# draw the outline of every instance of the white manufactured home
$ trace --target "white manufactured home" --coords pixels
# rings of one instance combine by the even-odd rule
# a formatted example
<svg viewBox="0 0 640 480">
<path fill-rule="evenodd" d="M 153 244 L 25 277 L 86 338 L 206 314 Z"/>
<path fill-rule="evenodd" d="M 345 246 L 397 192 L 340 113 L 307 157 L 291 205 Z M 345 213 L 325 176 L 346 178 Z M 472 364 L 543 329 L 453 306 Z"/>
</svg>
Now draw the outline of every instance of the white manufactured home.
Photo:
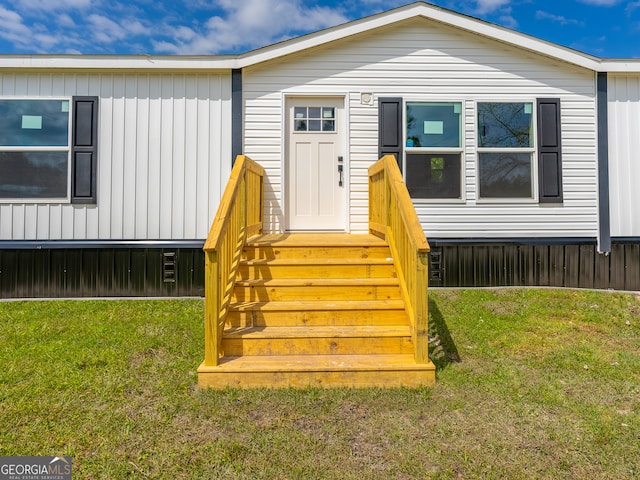
<svg viewBox="0 0 640 480">
<path fill-rule="evenodd" d="M 387 153 L 395 156 L 431 249 L 430 281 L 433 286 L 550 285 L 640 290 L 640 134 L 640 61 L 597 58 L 441 8 L 421 2 L 237 56 L 126 56 L 2 55 L 0 63 L 0 297 L 143 295 L 201 295 L 204 283 L 203 246 L 236 157 L 244 153 L 264 168 L 263 232 L 369 232 L 369 167 Z"/>
</svg>

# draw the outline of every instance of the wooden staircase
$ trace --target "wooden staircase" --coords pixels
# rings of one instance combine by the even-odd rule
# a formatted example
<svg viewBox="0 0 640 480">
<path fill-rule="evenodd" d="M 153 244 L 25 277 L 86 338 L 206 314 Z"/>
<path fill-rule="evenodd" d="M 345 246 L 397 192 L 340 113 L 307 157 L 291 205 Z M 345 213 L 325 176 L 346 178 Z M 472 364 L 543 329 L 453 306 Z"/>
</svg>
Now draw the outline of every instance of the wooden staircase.
<svg viewBox="0 0 640 480">
<path fill-rule="evenodd" d="M 264 187 L 265 168 L 241 154 L 236 160 L 205 244 L 205 358 L 198 370 L 198 382 L 201 387 L 301 387 L 305 386 L 348 387 L 382 387 L 432 385 L 435 381 L 435 367 L 428 357 L 427 258 L 429 246 L 399 170 L 395 156 L 387 155 L 369 167 L 369 234 L 297 234 L 263 235 Z"/>
<path fill-rule="evenodd" d="M 386 242 L 372 235 L 324 234 L 308 234 L 259 235 L 249 240 L 242 251 L 224 328 L 218 365 L 210 366 L 201 365 L 198 371 L 200 386 L 220 388 L 228 386 L 249 387 L 327 386 L 336 387 L 382 387 L 432 385 L 435 381 L 435 369 L 431 362 L 419 364 L 415 361 L 411 327 L 406 311 L 393 258 Z"/>
</svg>

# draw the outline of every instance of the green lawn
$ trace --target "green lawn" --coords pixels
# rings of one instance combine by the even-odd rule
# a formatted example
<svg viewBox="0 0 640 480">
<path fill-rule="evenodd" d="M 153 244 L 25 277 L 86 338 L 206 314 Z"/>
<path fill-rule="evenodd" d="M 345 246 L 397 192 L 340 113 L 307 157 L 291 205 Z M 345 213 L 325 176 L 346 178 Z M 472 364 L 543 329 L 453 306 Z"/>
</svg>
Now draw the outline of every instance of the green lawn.
<svg viewBox="0 0 640 480">
<path fill-rule="evenodd" d="M 200 391 L 196 386 L 196 369 L 203 357 L 203 306 L 201 300 L 117 301 L 45 301 L 0 303 L 0 455 L 72 455 L 75 479 L 119 478 L 336 479 L 490 478 L 495 479 L 628 479 L 640 477 L 640 296 L 569 290 L 434 290 L 430 292 L 430 322 L 434 337 L 432 357 L 438 368 L 434 389 Z"/>
</svg>

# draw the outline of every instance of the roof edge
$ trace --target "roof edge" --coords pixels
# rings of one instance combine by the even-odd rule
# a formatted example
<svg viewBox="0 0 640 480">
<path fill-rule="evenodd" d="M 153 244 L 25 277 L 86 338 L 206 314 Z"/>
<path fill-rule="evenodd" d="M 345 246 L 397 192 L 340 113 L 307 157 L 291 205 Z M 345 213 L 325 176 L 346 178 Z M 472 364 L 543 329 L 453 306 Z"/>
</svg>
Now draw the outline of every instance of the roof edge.
<svg viewBox="0 0 640 480">
<path fill-rule="evenodd" d="M 421 17 L 521 48 L 571 64 L 596 71 L 600 71 L 601 59 L 597 57 L 519 32 L 473 17 L 421 1 L 384 12 L 274 44 L 249 52 L 238 57 L 239 68 L 247 67 L 303 51 L 309 48 L 321 45 L 413 18 Z"/>
<path fill-rule="evenodd" d="M 422 1 L 407 5 L 270 45 L 243 54 L 219 55 L 94 55 L 72 54 L 12 54 L 0 55 L 0 69 L 68 70 L 125 71 L 129 70 L 148 71 L 194 71 L 231 70 L 249 67 L 319 46 L 414 18 L 422 17 L 458 29 L 576 66 L 598 72 L 625 73 L 640 73 L 640 59 L 603 59 L 464 14 Z"/>
<path fill-rule="evenodd" d="M 0 69 L 16 68 L 29 69 L 53 69 L 112 70 L 229 70 L 237 68 L 237 57 L 229 55 L 219 56 L 200 55 L 196 56 L 184 56 L 124 55 L 91 55 L 73 54 L 61 55 L 45 54 L 29 55 L 12 54 L 1 56 Z"/>
</svg>

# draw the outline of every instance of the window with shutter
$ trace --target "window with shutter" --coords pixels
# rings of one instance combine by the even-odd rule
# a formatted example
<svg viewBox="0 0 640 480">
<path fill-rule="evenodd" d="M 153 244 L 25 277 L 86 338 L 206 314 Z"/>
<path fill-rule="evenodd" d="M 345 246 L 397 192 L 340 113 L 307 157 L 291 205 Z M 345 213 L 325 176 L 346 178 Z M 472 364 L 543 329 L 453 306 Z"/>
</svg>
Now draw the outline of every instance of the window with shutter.
<svg viewBox="0 0 640 480">
<path fill-rule="evenodd" d="M 478 138 L 477 142 L 478 156 L 478 186 L 480 199 L 533 199 L 535 195 L 533 182 L 534 174 L 533 160 L 535 149 L 533 133 L 533 104 L 526 102 L 479 102 L 477 108 L 477 118 Z"/>
<path fill-rule="evenodd" d="M 0 202 L 48 202 L 96 203 L 97 129 L 97 97 L 74 97 L 54 99 L 0 99 Z"/>
<path fill-rule="evenodd" d="M 478 199 L 490 201 L 532 201 L 537 199 L 541 203 L 562 203 L 563 197 L 560 98 L 542 98 L 532 101 L 477 102 L 476 142 Z M 462 114 L 462 102 L 407 101 L 405 106 L 401 97 L 379 98 L 379 156 L 395 154 L 401 168 L 405 167 L 405 182 L 413 198 L 459 200 L 464 198 L 462 153 L 465 143 Z"/>
<path fill-rule="evenodd" d="M 405 146 L 406 150 L 405 171 L 406 185 L 412 198 L 433 200 L 442 199 L 462 199 L 462 193 L 463 113 L 462 102 L 421 102 L 407 101 L 405 111 Z"/>
</svg>

